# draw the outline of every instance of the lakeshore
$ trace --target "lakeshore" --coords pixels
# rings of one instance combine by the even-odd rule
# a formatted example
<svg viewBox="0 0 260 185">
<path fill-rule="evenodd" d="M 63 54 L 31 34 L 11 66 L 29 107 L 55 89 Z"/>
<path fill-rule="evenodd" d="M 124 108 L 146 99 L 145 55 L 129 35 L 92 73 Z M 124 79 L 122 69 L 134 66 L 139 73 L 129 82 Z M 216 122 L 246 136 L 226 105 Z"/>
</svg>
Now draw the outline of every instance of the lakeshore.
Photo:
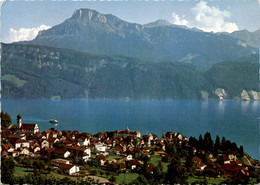
<svg viewBox="0 0 260 185">
<path fill-rule="evenodd" d="M 16 178 L 23 178 L 24 175 L 30 176 L 30 174 L 47 174 L 61 178 L 65 178 L 65 175 L 70 175 L 68 181 L 73 182 L 86 180 L 84 182 L 95 183 L 99 182 L 106 183 L 171 183 L 175 182 L 180 183 L 189 183 L 194 182 L 201 183 L 206 182 L 210 183 L 233 182 L 234 178 L 240 182 L 256 182 L 259 171 L 259 161 L 254 160 L 247 155 L 242 146 L 238 146 L 233 142 L 223 138 L 212 139 L 210 133 L 208 132 L 198 138 L 192 137 L 188 138 L 181 133 L 168 131 L 160 137 L 152 133 L 142 135 L 140 131 L 131 131 L 127 125 L 125 130 L 103 131 L 95 134 L 85 133 L 78 131 L 64 130 L 60 131 L 54 128 L 42 131 L 40 131 L 38 124 L 29 124 L 23 123 L 21 115 L 17 115 L 17 125 L 11 125 L 7 128 L 2 130 L 2 154 L 3 160 L 14 160 L 16 168 L 14 174 Z M 177 177 L 175 173 L 174 170 L 178 170 Z M 183 172 L 184 176 L 179 177 Z"/>
</svg>

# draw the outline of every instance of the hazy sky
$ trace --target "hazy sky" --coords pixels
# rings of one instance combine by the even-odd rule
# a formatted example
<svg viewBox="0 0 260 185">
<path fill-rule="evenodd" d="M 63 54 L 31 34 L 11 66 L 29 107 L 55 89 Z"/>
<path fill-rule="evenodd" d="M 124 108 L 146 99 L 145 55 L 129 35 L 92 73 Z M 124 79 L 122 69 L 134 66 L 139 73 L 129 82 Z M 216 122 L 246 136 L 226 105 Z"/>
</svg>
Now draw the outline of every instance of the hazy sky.
<svg viewBox="0 0 260 185">
<path fill-rule="evenodd" d="M 36 1 L 7 1 L 3 3 L 1 13 L 1 37 L 2 41 L 7 43 L 16 41 L 33 39 L 37 34 L 39 30 L 46 29 L 61 23 L 68 18 L 70 18 L 75 10 L 81 8 L 87 8 L 94 9 L 101 13 L 112 14 L 126 21 L 143 24 L 155 21 L 159 19 L 165 19 L 174 24 L 183 25 L 190 27 L 196 27 L 205 31 L 222 32 L 232 32 L 238 30 L 246 29 L 250 31 L 254 31 L 260 28 L 260 12 L 258 0 L 218 0 L 214 1 L 184 0 L 174 0 L 154 1 L 146 0 L 103 1 L 89 1 L 85 0 L 81 1 L 74 1 L 70 0 L 64 1 L 52 1 L 48 0 Z"/>
</svg>

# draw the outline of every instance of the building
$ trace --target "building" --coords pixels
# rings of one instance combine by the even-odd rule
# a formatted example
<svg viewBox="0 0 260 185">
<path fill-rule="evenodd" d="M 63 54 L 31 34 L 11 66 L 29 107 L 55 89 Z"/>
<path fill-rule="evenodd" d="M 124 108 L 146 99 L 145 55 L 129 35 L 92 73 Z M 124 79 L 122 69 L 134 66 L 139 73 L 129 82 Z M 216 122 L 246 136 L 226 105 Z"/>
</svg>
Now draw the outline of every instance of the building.
<svg viewBox="0 0 260 185">
<path fill-rule="evenodd" d="M 66 164 L 62 163 L 60 165 L 59 163 L 59 168 L 65 173 L 71 175 L 76 173 L 80 171 L 79 167 L 75 165 L 70 164 Z"/>
<path fill-rule="evenodd" d="M 23 132 L 35 134 L 35 133 L 39 132 L 39 129 L 38 124 L 24 123 L 22 123 L 22 118 L 20 114 L 18 114 L 17 117 L 17 128 L 19 132 Z"/>
<path fill-rule="evenodd" d="M 140 138 L 141 136 L 141 132 L 139 131 L 131 131 L 128 127 L 128 125 L 126 129 L 127 130 L 122 131 L 118 130 L 115 132 L 116 136 L 122 137 L 125 136 L 132 136 Z"/>
</svg>

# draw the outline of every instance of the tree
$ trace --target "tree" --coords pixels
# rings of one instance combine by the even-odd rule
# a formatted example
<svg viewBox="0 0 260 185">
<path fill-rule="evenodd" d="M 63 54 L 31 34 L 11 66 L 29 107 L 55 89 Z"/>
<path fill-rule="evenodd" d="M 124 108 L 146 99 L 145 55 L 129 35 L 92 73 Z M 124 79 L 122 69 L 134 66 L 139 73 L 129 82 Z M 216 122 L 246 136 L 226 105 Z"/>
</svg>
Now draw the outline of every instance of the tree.
<svg viewBox="0 0 260 185">
<path fill-rule="evenodd" d="M 242 144 L 239 148 L 239 152 L 238 150 L 240 157 L 243 157 L 244 155 L 244 150 Z"/>
<path fill-rule="evenodd" d="M 113 185 L 116 181 L 116 177 L 115 176 L 111 176 L 109 179 L 109 180 Z"/>
<path fill-rule="evenodd" d="M 13 184 L 14 182 L 14 171 L 15 165 L 13 157 L 7 158 L 2 156 L 1 159 L 1 181 L 6 184 Z"/>
<path fill-rule="evenodd" d="M 139 175 L 139 177 L 134 180 L 131 184 L 148 184 L 148 180 L 146 179 L 144 175 Z"/>
<path fill-rule="evenodd" d="M 223 135 L 221 142 L 221 146 L 220 144 L 221 150 L 225 151 L 224 150 L 224 146 L 226 142 L 226 140 L 224 136 Z"/>
<path fill-rule="evenodd" d="M 188 177 L 185 167 L 183 167 L 179 159 L 175 159 L 175 157 L 168 166 L 168 170 L 166 174 L 165 183 L 175 184 L 176 183 L 185 184 L 189 183 L 187 181 Z"/>
<path fill-rule="evenodd" d="M 204 142 L 205 150 L 209 151 L 213 151 L 213 145 L 214 147 L 213 141 L 211 137 L 211 136 L 210 132 L 206 132 L 204 136 Z"/>
<path fill-rule="evenodd" d="M 198 147 L 202 150 L 206 149 L 205 148 L 205 145 L 204 140 L 201 134 L 200 134 L 198 143 Z"/>
<path fill-rule="evenodd" d="M 156 167 L 154 167 L 153 170 L 153 176 L 154 182 L 155 184 L 159 184 L 161 182 L 162 176 L 162 172 L 160 168 Z"/>
<path fill-rule="evenodd" d="M 12 121 L 10 115 L 6 112 L 5 114 L 2 110 L 0 114 L 1 120 L 1 127 L 4 129 L 9 127 L 12 123 Z"/>
<path fill-rule="evenodd" d="M 175 158 L 179 158 L 178 149 L 177 145 L 174 143 L 167 145 L 166 152 L 167 153 L 168 153 L 170 157 Z"/>
</svg>

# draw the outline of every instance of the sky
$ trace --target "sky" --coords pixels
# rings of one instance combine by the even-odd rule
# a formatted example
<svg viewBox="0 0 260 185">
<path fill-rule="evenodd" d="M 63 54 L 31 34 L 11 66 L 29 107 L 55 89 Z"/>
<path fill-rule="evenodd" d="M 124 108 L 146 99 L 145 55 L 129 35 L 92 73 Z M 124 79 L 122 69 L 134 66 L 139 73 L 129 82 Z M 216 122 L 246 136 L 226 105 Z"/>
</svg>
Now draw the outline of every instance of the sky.
<svg viewBox="0 0 260 185">
<path fill-rule="evenodd" d="M 192 28 L 195 27 L 208 32 L 231 32 L 246 29 L 250 31 L 254 31 L 260 28 L 260 10 L 259 4 L 260 0 L 152 0 L 101 0 L 97 1 L 91 0 L 83 0 L 79 1 L 75 0 L 23 0 L 17 1 L 14 0 L 10 1 L 5 1 L 1 7 L 1 42 L 8 43 L 26 40 L 31 40 L 35 38 L 40 30 L 48 29 L 62 22 L 71 17 L 74 11 L 80 8 L 89 8 L 105 14 L 112 14 L 126 21 L 134 23 L 144 24 L 155 21 L 159 19 L 164 19 L 176 25 L 184 25 Z"/>
</svg>

